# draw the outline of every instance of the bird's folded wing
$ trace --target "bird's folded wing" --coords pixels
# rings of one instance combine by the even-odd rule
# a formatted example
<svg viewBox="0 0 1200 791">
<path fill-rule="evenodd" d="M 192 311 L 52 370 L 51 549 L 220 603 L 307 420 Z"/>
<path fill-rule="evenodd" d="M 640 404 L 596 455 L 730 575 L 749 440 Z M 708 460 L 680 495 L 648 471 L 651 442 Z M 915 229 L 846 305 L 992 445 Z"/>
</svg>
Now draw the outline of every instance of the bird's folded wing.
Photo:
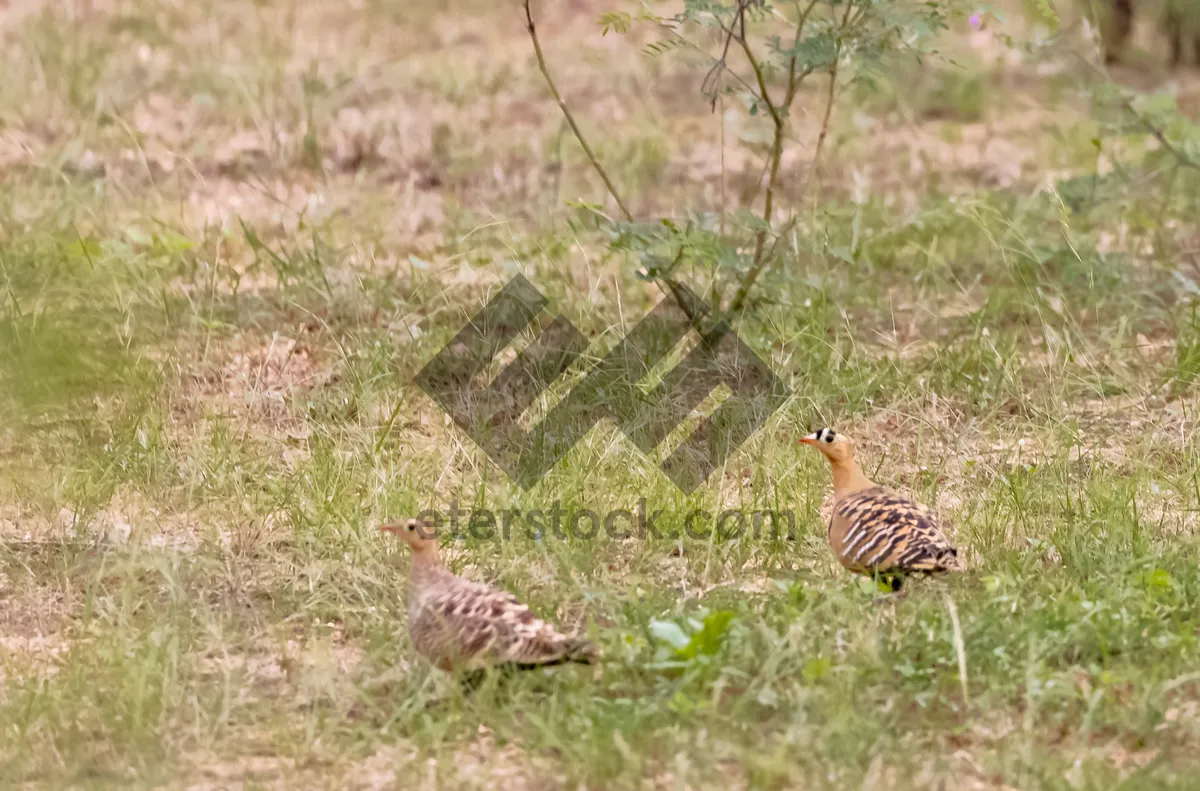
<svg viewBox="0 0 1200 791">
<path fill-rule="evenodd" d="M 848 561 L 861 568 L 879 571 L 938 571 L 953 568 L 957 552 L 947 541 L 938 523 L 936 515 L 928 508 L 901 495 L 882 489 L 871 489 L 845 499 L 837 507 L 837 514 L 851 523 L 841 550 Z"/>
<path fill-rule="evenodd" d="M 422 618 L 435 619 L 455 644 L 456 653 L 464 660 L 479 659 L 489 662 L 512 662 L 524 664 L 538 664 L 561 661 L 576 649 L 579 641 L 561 633 L 549 624 L 535 617 L 528 607 L 507 592 L 474 583 L 464 582 L 437 594 L 427 602 Z"/>
</svg>

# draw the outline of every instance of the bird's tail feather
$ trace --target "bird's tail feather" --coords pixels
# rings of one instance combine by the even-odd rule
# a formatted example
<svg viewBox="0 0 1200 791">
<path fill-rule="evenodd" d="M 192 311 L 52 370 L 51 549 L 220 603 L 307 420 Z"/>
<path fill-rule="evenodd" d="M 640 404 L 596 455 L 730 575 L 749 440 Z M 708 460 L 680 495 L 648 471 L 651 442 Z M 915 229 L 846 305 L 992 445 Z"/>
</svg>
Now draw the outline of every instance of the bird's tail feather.
<svg viewBox="0 0 1200 791">
<path fill-rule="evenodd" d="M 588 664 L 594 663 L 598 655 L 597 648 L 594 643 L 582 638 L 576 638 L 568 649 L 566 656 L 566 661 Z"/>
<path fill-rule="evenodd" d="M 909 565 L 908 571 L 932 573 L 947 571 L 960 570 L 961 564 L 956 547 L 947 547 L 933 551 L 914 561 Z"/>
<path fill-rule="evenodd" d="M 598 658 L 598 652 L 596 646 L 588 640 L 581 638 L 575 638 L 561 654 L 545 661 L 531 662 L 519 662 L 507 663 L 510 667 L 520 670 L 531 670 L 570 663 L 591 664 Z"/>
</svg>

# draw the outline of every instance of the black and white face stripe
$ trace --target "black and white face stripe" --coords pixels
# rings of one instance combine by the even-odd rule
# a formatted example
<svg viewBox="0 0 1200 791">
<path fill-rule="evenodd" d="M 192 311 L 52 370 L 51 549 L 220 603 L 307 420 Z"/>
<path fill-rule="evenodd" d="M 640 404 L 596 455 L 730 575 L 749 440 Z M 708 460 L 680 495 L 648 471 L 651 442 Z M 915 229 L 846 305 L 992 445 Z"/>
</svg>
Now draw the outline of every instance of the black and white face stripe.
<svg viewBox="0 0 1200 791">
<path fill-rule="evenodd" d="M 833 443 L 836 433 L 833 429 L 825 427 L 818 430 L 812 435 L 816 441 L 820 442 Z"/>
</svg>

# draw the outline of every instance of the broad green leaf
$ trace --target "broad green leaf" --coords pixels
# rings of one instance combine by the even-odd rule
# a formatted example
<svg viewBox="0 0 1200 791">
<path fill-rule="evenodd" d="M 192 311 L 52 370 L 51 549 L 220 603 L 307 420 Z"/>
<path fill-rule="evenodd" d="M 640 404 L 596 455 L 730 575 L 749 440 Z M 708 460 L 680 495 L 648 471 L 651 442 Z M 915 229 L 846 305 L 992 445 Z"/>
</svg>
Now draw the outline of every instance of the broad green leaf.
<svg viewBox="0 0 1200 791">
<path fill-rule="evenodd" d="M 681 627 L 672 622 L 652 619 L 650 623 L 650 632 L 657 639 L 668 644 L 677 650 L 681 650 L 688 646 L 690 640 Z"/>
</svg>

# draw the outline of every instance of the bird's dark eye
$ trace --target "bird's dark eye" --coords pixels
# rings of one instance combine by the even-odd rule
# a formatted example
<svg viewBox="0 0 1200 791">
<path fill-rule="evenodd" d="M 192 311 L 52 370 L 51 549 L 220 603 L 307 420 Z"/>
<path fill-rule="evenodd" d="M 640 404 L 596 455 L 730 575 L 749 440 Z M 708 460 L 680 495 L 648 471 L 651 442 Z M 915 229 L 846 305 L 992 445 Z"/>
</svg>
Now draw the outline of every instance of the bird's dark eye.
<svg viewBox="0 0 1200 791">
<path fill-rule="evenodd" d="M 833 430 L 829 430 L 826 434 L 824 440 L 828 443 L 832 443 L 834 440 L 835 433 Z"/>
<path fill-rule="evenodd" d="M 406 528 L 409 532 L 414 531 L 416 527 L 415 523 L 409 523 Z"/>
</svg>

